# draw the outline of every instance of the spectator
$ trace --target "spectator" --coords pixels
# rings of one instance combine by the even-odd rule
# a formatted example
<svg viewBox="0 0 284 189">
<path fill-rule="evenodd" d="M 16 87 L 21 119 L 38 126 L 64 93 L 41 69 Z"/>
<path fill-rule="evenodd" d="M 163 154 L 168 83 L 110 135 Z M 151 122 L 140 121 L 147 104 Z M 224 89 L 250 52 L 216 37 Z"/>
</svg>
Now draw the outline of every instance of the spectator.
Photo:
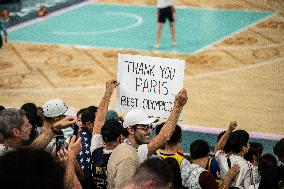
<svg viewBox="0 0 284 189">
<path fill-rule="evenodd" d="M 232 184 L 233 187 L 245 188 L 249 188 L 249 186 L 254 184 L 253 179 L 252 177 L 251 179 L 252 171 L 252 164 L 251 164 L 244 159 L 244 155 L 248 153 L 249 147 L 249 135 L 246 131 L 242 130 L 239 130 L 232 132 L 237 126 L 237 122 L 233 121 L 232 123 L 231 121 L 229 128 L 221 138 L 215 148 L 215 156 L 221 171 L 221 178 L 224 179 L 228 171 L 232 166 L 234 164 L 236 164 L 240 166 L 240 172 L 238 176 L 234 182 Z M 228 144 L 230 150 L 229 154 L 224 153 L 222 150 L 226 143 Z"/>
<path fill-rule="evenodd" d="M 116 80 L 111 80 L 106 83 L 106 90 L 104 95 L 99 105 L 95 121 L 94 122 L 94 126 L 92 136 L 91 150 L 92 154 L 91 163 L 92 167 L 91 172 L 92 172 L 92 176 L 89 188 L 100 188 L 102 189 L 107 188 L 107 166 L 109 158 L 114 148 L 116 148 L 121 142 L 121 136 L 123 128 L 121 123 L 117 120 L 112 118 L 118 118 L 117 113 L 113 111 L 109 112 L 108 108 L 111 97 L 115 88 L 118 84 Z M 110 119 L 111 120 L 105 120 Z"/>
<path fill-rule="evenodd" d="M 75 121 L 76 121 L 76 119 L 73 114 L 72 116 L 70 113 L 70 110 L 68 106 L 66 106 L 66 105 L 62 99 L 51 99 L 44 104 L 42 108 L 43 108 L 43 115 L 45 120 L 47 124 L 45 124 L 42 126 L 42 130 L 44 131 L 49 129 L 50 125 L 54 124 L 56 122 L 61 120 L 65 118 L 69 118 Z M 46 149 L 49 152 L 51 152 L 56 142 L 56 138 L 60 139 L 60 140 L 64 141 L 64 135 L 62 130 L 58 130 L 56 133 L 56 135 L 48 145 Z M 69 145 L 66 143 L 65 142 L 63 147 Z M 74 122 L 68 126 L 69 127 L 71 127 L 74 123 Z"/>
<path fill-rule="evenodd" d="M 80 109 L 77 113 L 77 122 L 75 123 L 79 126 L 79 130 L 80 129 L 84 126 L 81 119 L 82 117 L 83 112 L 87 109 L 85 108 Z"/>
<path fill-rule="evenodd" d="M 26 113 L 26 115 L 29 121 L 32 126 L 32 130 L 31 130 L 29 139 L 25 145 L 30 145 L 33 141 L 39 134 L 38 130 L 37 129 L 38 127 L 42 127 L 43 123 L 43 121 L 41 117 L 38 114 L 37 106 L 33 103 L 26 103 L 22 105 L 21 109 L 23 109 Z"/>
<path fill-rule="evenodd" d="M 84 180 L 87 178 L 89 178 L 91 162 L 91 153 L 90 148 L 91 146 L 92 132 L 94 121 L 96 116 L 97 108 L 96 106 L 90 106 L 84 110 L 82 114 L 81 119 L 83 125 L 84 126 L 80 128 L 79 133 L 79 137 L 82 137 L 81 144 L 82 149 L 77 157 L 77 161 L 78 161 L 80 166 L 84 173 Z"/>
<path fill-rule="evenodd" d="M 3 144 L 4 143 L 4 139 L 0 131 L 0 144 Z M 0 112 L 5 109 L 5 107 L 1 105 L 0 106 Z"/>
<path fill-rule="evenodd" d="M 75 142 L 74 138 L 70 143 L 68 150 L 57 155 L 64 154 L 64 158 L 60 159 L 65 161 L 65 171 L 58 163 L 50 154 L 44 151 L 38 151 L 30 149 L 20 149 L 9 152 L 0 157 L 0 182 L 2 183 L 2 187 L 6 188 L 5 187 L 13 189 L 20 188 L 25 188 L 34 189 L 41 188 L 70 189 L 74 187 L 72 186 L 77 186 L 76 189 L 80 189 L 80 184 L 74 173 L 74 161 L 76 154 L 79 150 L 80 146 L 80 138 Z"/>
<path fill-rule="evenodd" d="M 280 189 L 284 188 L 284 165 L 283 167 L 284 159 L 284 138 L 283 138 L 279 141 L 278 141 L 274 147 L 274 154 L 277 155 L 277 156 L 281 163 L 281 165 L 279 166 L 274 167 L 270 169 L 265 172 L 264 173 L 260 183 L 259 189 L 268 189 L 266 188 L 273 189 Z"/>
<path fill-rule="evenodd" d="M 261 143 L 255 142 L 250 142 L 250 146 L 249 150 L 247 154 L 245 154 L 244 158 L 252 164 L 252 170 L 253 174 L 251 175 L 253 178 L 253 184 L 257 186 L 258 186 L 261 178 L 259 171 L 259 170 L 258 166 L 259 162 L 263 149 L 263 147 Z"/>
<path fill-rule="evenodd" d="M 182 141 L 182 134 L 181 127 L 178 125 L 176 125 L 175 129 L 172 135 L 171 134 L 170 140 L 165 143 L 154 155 L 155 155 L 163 159 L 169 158 L 173 158 L 176 159 L 180 167 L 181 176 L 183 185 L 185 184 L 185 179 L 186 179 L 183 174 L 185 171 L 189 166 L 190 162 L 185 158 L 177 152 L 180 145 Z M 156 126 L 156 134 L 157 136 L 160 132 L 165 123 L 163 123 Z"/>
<path fill-rule="evenodd" d="M 158 135 L 151 140 L 149 138 L 151 134 L 151 124 L 157 119 L 149 118 L 145 112 L 136 109 L 131 111 L 126 114 L 123 124 L 123 128 L 127 128 L 129 134 L 126 143 L 121 144 L 116 147 L 110 156 L 107 168 L 108 176 L 108 188 L 123 188 L 128 181 L 130 180 L 139 164 L 145 160 L 149 157 L 165 143 L 170 137 L 174 131 L 176 125 L 181 111 L 183 107 L 187 101 L 187 94 L 185 89 L 180 91 L 175 100 L 173 109 L 170 116 Z"/>
<path fill-rule="evenodd" d="M 1 105 L 0 106 L 0 112 L 5 109 L 5 107 Z"/>
<path fill-rule="evenodd" d="M 166 162 L 162 160 L 155 158 L 151 158 L 144 161 L 135 172 L 129 183 L 123 188 L 126 189 L 169 189 L 173 188 L 173 182 L 174 174 L 172 170 Z"/>
<path fill-rule="evenodd" d="M 172 188 L 177 189 L 184 189 L 187 187 L 183 187 L 182 181 L 181 174 L 180 166 L 178 162 L 175 158 L 167 157 L 169 158 L 165 158 L 164 161 L 168 164 L 172 171 L 174 176 L 173 177 Z"/>
<path fill-rule="evenodd" d="M 277 166 L 277 160 L 274 156 L 273 154 L 265 154 L 262 156 L 261 157 L 259 161 L 259 171 L 261 176 L 261 178 L 263 174 L 270 169 L 271 169 Z"/>
<path fill-rule="evenodd" d="M 210 151 L 208 143 L 206 141 L 198 139 L 191 143 L 190 148 L 190 153 L 192 162 L 191 163 L 193 164 L 190 164 L 190 168 L 186 170 L 187 178 L 187 182 L 186 180 L 185 187 L 192 189 L 218 189 L 219 187 L 213 175 L 205 169 L 208 163 L 209 157 L 209 153 Z M 220 188 L 229 188 L 230 184 L 236 175 L 239 171 L 239 167 L 235 165 L 230 168 L 230 169 L 224 179 L 223 185 Z"/>
<path fill-rule="evenodd" d="M 13 109 L 5 109 L 0 112 L 0 130 L 5 140 L 4 144 L 0 144 L 0 156 L 8 151 L 22 147 L 23 147 L 23 142 L 29 140 L 30 132 L 32 127 L 27 118 L 24 110 L 18 109 Z M 74 124 L 75 120 L 71 118 L 65 118 L 50 125 L 46 131 L 34 140 L 32 144 L 29 147 L 36 149 L 44 149 L 51 140 L 60 129 L 65 128 L 70 124 Z"/>
<path fill-rule="evenodd" d="M 29 149 L 21 149 L 17 150 L 8 152 L 0 158 L 0 181 L 3 188 L 16 189 L 20 188 L 37 189 L 41 188 L 42 189 L 64 189 L 64 172 L 60 166 L 50 154 L 44 151 L 37 151 Z"/>
</svg>

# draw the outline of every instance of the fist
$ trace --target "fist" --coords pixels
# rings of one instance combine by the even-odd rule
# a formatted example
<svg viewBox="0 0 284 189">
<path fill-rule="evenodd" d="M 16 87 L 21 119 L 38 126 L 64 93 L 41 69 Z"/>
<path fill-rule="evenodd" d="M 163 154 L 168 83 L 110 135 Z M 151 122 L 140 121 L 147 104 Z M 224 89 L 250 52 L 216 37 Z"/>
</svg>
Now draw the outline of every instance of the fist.
<svg viewBox="0 0 284 189">
<path fill-rule="evenodd" d="M 179 106 L 183 107 L 186 103 L 188 99 L 187 95 L 187 91 L 184 89 L 182 89 L 177 95 L 175 99 L 175 103 L 178 107 Z"/>
</svg>

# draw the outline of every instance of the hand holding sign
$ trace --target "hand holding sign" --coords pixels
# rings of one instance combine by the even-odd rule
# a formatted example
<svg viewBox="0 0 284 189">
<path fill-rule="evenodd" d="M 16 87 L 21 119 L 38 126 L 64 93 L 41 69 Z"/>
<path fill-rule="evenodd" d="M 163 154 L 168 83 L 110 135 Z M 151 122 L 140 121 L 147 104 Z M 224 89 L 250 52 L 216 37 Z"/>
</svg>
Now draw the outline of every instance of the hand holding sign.
<svg viewBox="0 0 284 189">
<path fill-rule="evenodd" d="M 175 99 L 175 105 L 179 107 L 183 107 L 186 103 L 188 99 L 187 95 L 187 91 L 184 89 L 182 89 L 177 95 Z"/>
<path fill-rule="evenodd" d="M 111 79 L 113 80 L 109 80 L 106 84 L 106 93 L 111 94 L 113 93 L 113 90 L 120 84 L 116 81 L 118 80 Z"/>
</svg>

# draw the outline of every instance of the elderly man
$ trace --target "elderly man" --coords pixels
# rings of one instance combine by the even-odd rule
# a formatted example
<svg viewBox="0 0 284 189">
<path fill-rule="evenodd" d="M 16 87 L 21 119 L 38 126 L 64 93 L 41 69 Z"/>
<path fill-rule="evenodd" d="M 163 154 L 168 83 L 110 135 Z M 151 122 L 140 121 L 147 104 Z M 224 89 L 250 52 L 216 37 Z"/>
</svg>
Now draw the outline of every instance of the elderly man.
<svg viewBox="0 0 284 189">
<path fill-rule="evenodd" d="M 8 151 L 22 147 L 24 142 L 29 139 L 30 134 L 32 127 L 27 118 L 24 110 L 18 109 L 14 109 L 11 108 L 0 111 L 0 131 L 5 141 L 4 144 L 0 144 L 0 155 Z M 35 139 L 33 143 L 29 147 L 36 149 L 44 149 L 55 135 L 60 130 L 67 127 L 71 124 L 75 123 L 75 119 L 70 117 L 66 117 L 58 121 L 51 125 L 45 132 Z"/>
</svg>

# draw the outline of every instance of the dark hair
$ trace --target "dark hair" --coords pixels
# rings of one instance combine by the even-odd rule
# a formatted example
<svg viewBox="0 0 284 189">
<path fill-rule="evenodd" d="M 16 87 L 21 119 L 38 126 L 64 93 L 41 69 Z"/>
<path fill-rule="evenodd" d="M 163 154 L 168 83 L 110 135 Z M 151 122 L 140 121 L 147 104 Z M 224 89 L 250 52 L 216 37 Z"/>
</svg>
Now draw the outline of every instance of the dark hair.
<svg viewBox="0 0 284 189">
<path fill-rule="evenodd" d="M 232 133 L 229 138 L 227 142 L 231 152 L 237 153 L 241 152 L 241 150 L 243 146 L 247 146 L 247 144 L 249 140 L 249 134 L 244 130 L 237 130 L 233 132 Z"/>
<path fill-rule="evenodd" d="M 122 133 L 123 128 L 121 123 L 118 120 L 114 119 L 110 119 L 112 120 L 107 120 L 101 129 L 101 134 L 104 141 L 105 142 L 112 142 L 116 141 L 116 140 Z"/>
<path fill-rule="evenodd" d="M 210 149 L 208 143 L 206 141 L 199 139 L 197 140 L 195 140 L 192 144 L 191 142 L 190 149 L 191 159 L 193 159 L 193 160 L 205 157 L 209 155 Z"/>
<path fill-rule="evenodd" d="M 154 182 L 156 186 L 156 189 L 158 185 L 161 189 L 162 188 L 166 186 L 170 183 L 173 183 L 173 180 L 174 176 L 172 171 L 168 164 L 163 160 L 156 158 L 150 158 L 146 160 L 138 167 L 138 168 L 132 178 L 131 183 L 136 184 L 140 184 L 144 182 L 146 182 L 150 180 Z"/>
<path fill-rule="evenodd" d="M 263 145 L 261 143 L 255 142 L 250 142 L 250 146 L 249 150 L 247 154 L 245 154 L 244 158 L 248 161 L 252 162 L 253 160 L 253 156 L 257 156 L 258 161 L 261 156 L 263 149 Z"/>
<path fill-rule="evenodd" d="M 64 172 L 60 166 L 55 160 L 48 152 L 42 151 L 37 151 L 29 149 L 22 149 L 9 152 L 0 157 L 0 179 L 8 185 L 10 189 L 22 188 L 37 189 L 39 188 L 44 189 L 50 189 L 48 188 L 57 189 L 64 189 Z"/>
<path fill-rule="evenodd" d="M 170 138 L 170 140 L 166 143 L 169 145 L 174 145 L 179 143 L 180 141 L 181 143 L 182 134 L 181 127 L 178 125 L 177 124 L 173 133 Z M 166 123 L 164 122 L 156 126 L 156 134 L 157 136 L 160 132 L 160 131 L 164 125 Z"/>
<path fill-rule="evenodd" d="M 283 155 L 284 157 L 284 138 L 281 139 L 281 140 L 276 143 L 276 146 L 275 144 L 273 151 L 274 149 L 274 154 L 278 156 L 280 158 L 284 158 Z"/>
<path fill-rule="evenodd" d="M 4 110 L 6 108 L 4 106 L 0 105 L 0 111 Z"/>
<path fill-rule="evenodd" d="M 230 152 L 230 149 L 228 143 L 227 141 L 222 150 L 226 153 Z M 217 138 L 217 142 L 219 142 L 219 141 L 223 135 L 224 135 L 226 131 L 222 131 L 222 132 L 218 134 Z"/>
<path fill-rule="evenodd" d="M 263 175 L 263 173 L 272 168 L 277 166 L 277 159 L 271 154 L 264 154 L 264 155 L 260 157 L 258 168 L 261 175 Z"/>
<path fill-rule="evenodd" d="M 85 125 L 86 125 L 87 122 L 93 123 L 94 121 L 96 116 L 95 115 L 97 111 L 98 107 L 94 106 L 89 106 L 89 107 L 84 110 L 86 111 L 83 111 L 81 118 L 82 124 Z"/>
<path fill-rule="evenodd" d="M 76 115 L 77 115 L 77 118 L 80 114 L 84 114 L 82 113 L 88 108 L 83 108 L 79 110 Z"/>
<path fill-rule="evenodd" d="M 38 115 L 38 111 L 37 106 L 33 103 L 26 103 L 22 105 L 21 109 L 26 111 L 26 115 L 30 123 L 33 127 L 34 128 L 41 127 L 43 125 L 43 121 L 41 117 Z"/>
<path fill-rule="evenodd" d="M 182 181 L 180 168 L 179 164 L 175 158 L 167 158 L 163 160 L 169 165 L 169 166 L 172 170 L 174 174 L 173 180 L 173 184 L 172 188 L 177 189 L 182 189 Z"/>
</svg>

